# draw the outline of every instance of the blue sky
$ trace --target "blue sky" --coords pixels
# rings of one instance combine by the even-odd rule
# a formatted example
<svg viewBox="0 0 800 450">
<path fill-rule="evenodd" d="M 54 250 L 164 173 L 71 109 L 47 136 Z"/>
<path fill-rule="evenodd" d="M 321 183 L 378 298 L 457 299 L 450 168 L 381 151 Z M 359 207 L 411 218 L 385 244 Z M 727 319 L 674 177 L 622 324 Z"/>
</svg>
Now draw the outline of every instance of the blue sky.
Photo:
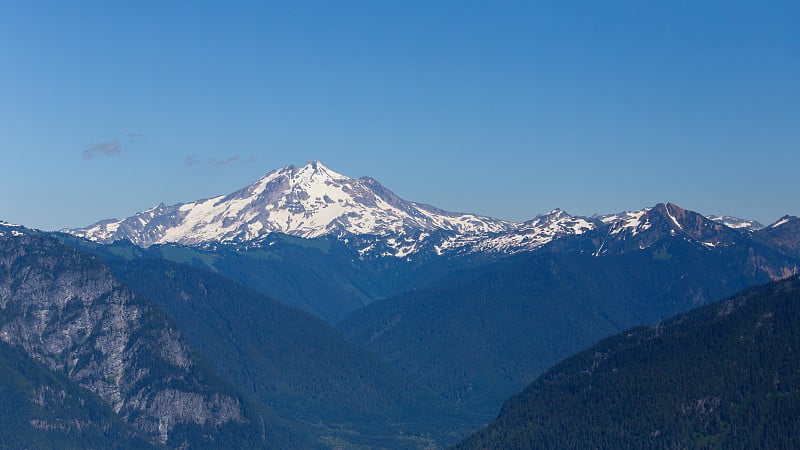
<svg viewBox="0 0 800 450">
<path fill-rule="evenodd" d="M 731 214 L 770 223 L 784 214 L 800 215 L 800 2 L 596 2 L 417 1 L 385 2 L 343 0 L 312 2 L 42 2 L 0 2 L 0 183 L 0 219 L 42 229 L 81 226 L 109 217 L 124 217 L 162 202 L 170 204 L 227 193 L 251 183 L 270 170 L 315 159 L 348 176 L 370 175 L 404 198 L 445 208 L 523 221 L 557 206 L 577 215 L 637 209 L 667 200 L 703 213 Z"/>
</svg>

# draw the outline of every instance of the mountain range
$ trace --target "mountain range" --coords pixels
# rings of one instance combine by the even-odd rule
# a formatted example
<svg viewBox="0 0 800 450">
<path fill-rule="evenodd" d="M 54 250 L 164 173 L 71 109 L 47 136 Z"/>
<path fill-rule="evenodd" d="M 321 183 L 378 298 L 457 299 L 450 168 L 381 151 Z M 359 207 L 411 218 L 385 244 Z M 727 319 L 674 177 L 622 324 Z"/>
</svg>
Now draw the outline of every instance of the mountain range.
<svg viewBox="0 0 800 450">
<path fill-rule="evenodd" d="M 291 166 L 271 172 L 252 184 L 232 194 L 170 206 L 162 205 L 121 220 L 104 220 L 86 228 L 61 231 L 99 244 L 132 245 L 109 250 L 163 257 L 221 273 L 266 295 L 317 315 L 333 325 L 372 301 L 406 292 L 455 270 L 467 268 L 514 254 L 530 253 L 558 240 L 560 249 L 580 245 L 579 251 L 600 255 L 646 249 L 668 234 L 703 245 L 707 250 L 756 241 L 768 247 L 784 238 L 780 251 L 796 258 L 800 252 L 793 244 L 798 236 L 780 237 L 797 228 L 798 218 L 787 217 L 768 227 L 729 216 L 703 216 L 669 203 L 634 211 L 588 217 L 573 216 L 557 209 L 520 223 L 477 215 L 451 213 L 423 204 L 403 200 L 371 178 L 350 179 L 315 161 L 298 168 Z M 779 277 L 787 274 L 774 272 L 770 276 Z"/>
<path fill-rule="evenodd" d="M 260 245 L 272 232 L 307 238 L 333 236 L 350 245 L 362 255 L 404 257 L 421 253 L 484 252 L 514 253 L 534 250 L 560 237 L 581 234 L 600 228 L 613 228 L 615 233 L 625 229 L 635 233 L 639 225 L 647 229 L 647 218 L 640 224 L 637 220 L 646 215 L 651 208 L 630 212 L 589 217 L 572 216 L 558 208 L 521 223 L 472 214 L 446 212 L 429 205 L 403 200 L 372 178 L 349 178 L 330 169 L 320 162 L 313 161 L 299 168 L 292 166 L 270 172 L 254 183 L 231 194 L 169 206 L 162 204 L 124 219 L 106 219 L 84 228 L 61 230 L 102 244 L 126 239 L 141 247 L 170 243 L 194 246 L 201 245 L 228 244 L 246 248 Z M 729 216 L 710 215 L 706 219 L 739 231 L 754 231 L 765 228 L 757 222 Z"/>
</svg>

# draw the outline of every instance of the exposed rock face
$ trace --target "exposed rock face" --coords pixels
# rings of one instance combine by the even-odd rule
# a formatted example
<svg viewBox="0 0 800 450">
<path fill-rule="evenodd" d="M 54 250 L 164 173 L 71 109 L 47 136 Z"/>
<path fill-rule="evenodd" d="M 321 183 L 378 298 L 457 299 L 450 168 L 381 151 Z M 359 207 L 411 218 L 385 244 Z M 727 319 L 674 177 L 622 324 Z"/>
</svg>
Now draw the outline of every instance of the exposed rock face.
<svg viewBox="0 0 800 450">
<path fill-rule="evenodd" d="M 4 407 L 0 420 L 0 448 L 55 448 L 67 450 L 82 450 L 88 448 L 157 448 L 154 444 L 147 442 L 140 433 L 116 415 L 99 397 L 67 380 L 63 373 L 53 372 L 29 356 L 23 349 L 0 342 L 0 403 Z"/>
<path fill-rule="evenodd" d="M 62 245 L 55 239 L 41 235 L 0 236 L 0 340 L 19 347 L 54 371 L 65 373 L 74 382 L 96 393 L 127 421 L 162 443 L 167 442 L 171 430 L 178 424 L 219 425 L 243 420 L 241 406 L 236 397 L 217 392 L 209 385 L 203 368 L 198 368 L 185 341 L 152 304 L 119 283 L 99 259 Z"/>
</svg>

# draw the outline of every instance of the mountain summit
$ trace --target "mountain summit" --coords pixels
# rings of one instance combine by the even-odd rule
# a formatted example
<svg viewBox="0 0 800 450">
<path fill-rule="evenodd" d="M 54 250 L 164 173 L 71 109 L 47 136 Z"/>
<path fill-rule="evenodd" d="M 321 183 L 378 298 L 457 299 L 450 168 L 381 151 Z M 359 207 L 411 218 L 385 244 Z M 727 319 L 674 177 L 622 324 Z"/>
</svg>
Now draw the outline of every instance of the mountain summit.
<svg viewBox="0 0 800 450">
<path fill-rule="evenodd" d="M 399 235 L 424 231 L 444 230 L 464 234 L 495 233 L 510 230 L 515 224 L 504 221 L 476 215 L 451 213 L 426 205 L 403 200 L 371 178 L 353 179 L 333 171 L 318 161 L 313 161 L 300 168 L 292 166 L 270 172 L 254 183 L 231 194 L 172 206 L 160 205 L 122 220 L 104 220 L 86 228 L 63 231 L 102 243 L 125 239 L 143 247 L 164 243 L 176 243 L 194 245 L 211 242 L 238 243 L 256 240 L 272 232 L 278 232 L 308 238 L 330 235 Z"/>
<path fill-rule="evenodd" d="M 741 233 L 730 227 L 692 211 L 686 210 L 672 203 L 659 203 L 652 207 L 637 211 L 599 217 L 600 221 L 608 226 L 607 236 L 603 241 L 601 248 L 597 250 L 598 254 L 621 252 L 648 248 L 666 237 L 674 237 L 698 243 L 708 248 L 725 247 L 734 244 L 742 239 Z"/>
</svg>

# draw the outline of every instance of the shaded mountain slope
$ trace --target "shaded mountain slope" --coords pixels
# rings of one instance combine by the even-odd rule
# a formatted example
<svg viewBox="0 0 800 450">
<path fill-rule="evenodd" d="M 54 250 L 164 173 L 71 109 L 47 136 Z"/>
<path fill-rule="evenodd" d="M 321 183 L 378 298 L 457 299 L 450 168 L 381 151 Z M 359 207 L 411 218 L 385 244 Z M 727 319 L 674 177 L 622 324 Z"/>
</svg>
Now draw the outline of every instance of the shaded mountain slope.
<svg viewBox="0 0 800 450">
<path fill-rule="evenodd" d="M 248 448 L 266 446 L 294 446 L 296 437 L 270 418 L 252 409 L 231 386 L 221 381 L 197 356 L 170 319 L 152 302 L 121 284 L 98 257 L 80 252 L 46 235 L 24 230 L 13 235 L 0 237 L 0 337 L 4 342 L 22 350 L 49 369 L 66 375 L 70 381 L 93 392 L 117 414 L 152 440 L 172 447 L 213 445 L 219 448 Z"/>
<path fill-rule="evenodd" d="M 412 382 L 394 368 L 382 362 L 371 353 L 346 341 L 338 332 L 310 314 L 286 306 L 226 278 L 185 265 L 158 259 L 110 260 L 111 268 L 131 287 L 157 302 L 179 325 L 191 344 L 209 358 L 219 372 L 246 394 L 281 414 L 312 426 L 316 435 L 326 444 L 340 443 L 344 445 L 395 448 L 423 448 L 429 445 L 449 443 L 480 423 L 475 415 L 457 408 Z"/>
<path fill-rule="evenodd" d="M 104 245 L 65 234 L 57 234 L 58 238 L 69 245 L 101 256 L 106 260 L 124 259 L 159 258 L 189 265 L 224 276 L 295 308 L 309 312 L 331 324 L 337 323 L 354 311 L 378 299 L 402 292 L 422 283 L 432 281 L 457 269 L 482 265 L 491 258 L 482 254 L 464 255 L 457 258 L 442 256 L 422 257 L 409 261 L 396 258 L 362 258 L 356 251 L 333 237 L 306 239 L 275 233 L 268 236 L 256 248 L 220 245 L 204 247 L 189 247 L 173 244 L 152 246 L 144 249 L 124 240 Z"/>
<path fill-rule="evenodd" d="M 596 342 L 601 338 L 638 324 L 651 323 L 731 294 L 751 285 L 768 281 L 776 274 L 796 271 L 796 262 L 765 247 L 746 242 L 712 249 L 669 232 L 643 249 L 596 256 L 595 240 L 604 236 L 588 234 L 580 239 L 561 239 L 551 245 L 573 244 L 573 248 L 548 248 L 449 276 L 430 286 L 376 302 L 354 313 L 338 326 L 348 338 L 369 348 L 386 361 L 399 367 L 425 385 L 449 399 L 491 415 L 508 395 L 519 390 L 557 361 Z"/>
<path fill-rule="evenodd" d="M 521 393 L 508 400 L 495 421 L 456 447 L 460 449 L 593 448 L 796 448 L 800 445 L 800 365 L 800 278 L 795 276 L 787 280 L 753 288 L 722 302 L 704 307 L 654 326 L 635 328 L 605 340 L 597 345 L 562 362 L 540 377 Z"/>
<path fill-rule="evenodd" d="M 753 238 L 757 241 L 774 248 L 788 255 L 795 257 L 800 258 L 800 218 L 792 216 L 785 216 L 774 223 L 767 227 L 758 230 L 753 233 Z"/>
</svg>

